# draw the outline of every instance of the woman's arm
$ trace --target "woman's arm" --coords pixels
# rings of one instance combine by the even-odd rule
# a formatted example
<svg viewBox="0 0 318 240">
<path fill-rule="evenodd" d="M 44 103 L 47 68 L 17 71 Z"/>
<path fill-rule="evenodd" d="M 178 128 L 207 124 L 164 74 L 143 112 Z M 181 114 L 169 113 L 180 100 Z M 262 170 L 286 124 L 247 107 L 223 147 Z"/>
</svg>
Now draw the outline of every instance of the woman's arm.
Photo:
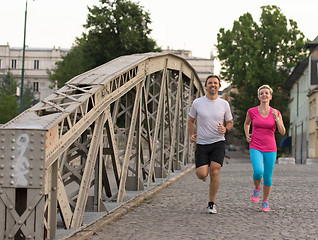
<svg viewBox="0 0 318 240">
<path fill-rule="evenodd" d="M 251 138 L 250 129 L 251 119 L 247 111 L 246 118 L 244 124 L 244 130 L 246 138 L 246 140 L 249 144 L 251 142 Z"/>
<path fill-rule="evenodd" d="M 284 135 L 286 132 L 286 130 L 284 126 L 282 114 L 281 113 L 279 117 L 278 114 L 278 113 L 276 109 L 273 109 L 272 113 L 273 113 L 276 123 L 278 130 L 281 135 Z"/>
</svg>

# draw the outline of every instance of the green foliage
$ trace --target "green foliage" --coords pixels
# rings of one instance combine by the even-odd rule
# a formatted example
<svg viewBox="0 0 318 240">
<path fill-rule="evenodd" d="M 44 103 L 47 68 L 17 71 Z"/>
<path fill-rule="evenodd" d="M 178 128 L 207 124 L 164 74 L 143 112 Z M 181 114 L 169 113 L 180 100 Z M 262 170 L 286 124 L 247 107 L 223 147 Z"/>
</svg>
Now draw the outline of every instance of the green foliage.
<svg viewBox="0 0 318 240">
<path fill-rule="evenodd" d="M 16 84 L 14 80 L 12 75 L 9 73 L 5 75 L 0 79 L 0 124 L 4 124 L 10 120 L 18 114 L 18 103 L 16 95 L 15 97 L 16 91 Z"/>
<path fill-rule="evenodd" d="M 90 7 L 87 22 L 84 26 L 89 33 L 83 33 L 81 38 L 77 38 L 74 45 L 68 54 L 64 57 L 62 62 L 57 63 L 57 69 L 50 74 L 50 81 L 58 80 L 58 87 L 63 86 L 65 82 L 75 76 L 105 63 L 120 56 L 138 53 L 161 51 L 156 46 L 156 42 L 149 37 L 152 30 L 148 27 L 151 22 L 149 13 L 143 10 L 143 7 L 129 0 L 116 0 L 112 1 L 106 0 L 100 0 L 101 5 Z"/>
<path fill-rule="evenodd" d="M 28 82 L 25 83 L 23 89 L 23 96 L 24 108 L 26 109 L 30 108 L 33 104 L 32 104 L 34 101 L 33 96 L 33 92 L 32 85 L 29 80 Z"/>
<path fill-rule="evenodd" d="M 306 57 L 305 46 L 306 41 L 303 33 L 298 30 L 297 23 L 292 20 L 287 21 L 286 17 L 282 14 L 280 8 L 276 6 L 263 6 L 261 16 L 258 25 L 253 19 L 250 13 L 246 13 L 234 22 L 232 30 L 220 29 L 217 38 L 218 42 L 216 46 L 218 50 L 222 68 L 220 74 L 226 81 L 231 82 L 233 87 L 238 89 L 238 94 L 232 93 L 235 118 L 234 124 L 235 128 L 239 130 L 240 135 L 244 135 L 243 125 L 245 120 L 247 109 L 260 104 L 257 95 L 257 88 L 264 84 L 270 85 L 274 91 L 271 106 L 280 110 L 283 114 L 285 126 L 288 128 L 289 124 L 288 101 L 289 92 L 282 87 L 289 74 L 290 68 L 295 66 L 295 64 Z"/>
</svg>

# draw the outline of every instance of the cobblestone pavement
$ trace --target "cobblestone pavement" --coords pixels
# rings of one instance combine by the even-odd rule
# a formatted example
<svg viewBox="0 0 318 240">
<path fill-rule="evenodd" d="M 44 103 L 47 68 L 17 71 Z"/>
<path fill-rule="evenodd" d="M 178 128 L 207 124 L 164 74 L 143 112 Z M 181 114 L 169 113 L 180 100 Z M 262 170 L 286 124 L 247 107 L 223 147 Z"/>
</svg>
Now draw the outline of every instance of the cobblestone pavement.
<svg viewBox="0 0 318 240">
<path fill-rule="evenodd" d="M 209 183 L 197 179 L 193 170 L 160 192 L 133 209 L 121 218 L 109 224 L 100 232 L 95 233 L 90 239 L 139 239 L 231 239 L 318 239 L 318 165 L 276 165 L 273 178 L 273 188 L 269 202 L 272 212 L 261 212 L 261 203 L 251 203 L 251 197 L 254 186 L 252 180 L 252 165 L 242 158 L 235 158 L 236 153 L 232 153 L 231 157 L 223 167 L 221 171 L 221 182 L 216 203 L 219 214 L 207 214 L 206 209 L 208 198 L 208 191 Z"/>
</svg>

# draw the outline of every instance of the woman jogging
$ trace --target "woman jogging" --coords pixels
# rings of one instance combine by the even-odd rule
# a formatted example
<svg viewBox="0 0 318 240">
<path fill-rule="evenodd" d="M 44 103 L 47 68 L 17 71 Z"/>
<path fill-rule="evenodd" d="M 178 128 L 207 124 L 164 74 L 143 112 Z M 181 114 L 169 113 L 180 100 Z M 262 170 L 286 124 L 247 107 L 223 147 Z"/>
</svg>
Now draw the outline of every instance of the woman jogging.
<svg viewBox="0 0 318 240">
<path fill-rule="evenodd" d="M 258 97 L 260 101 L 260 105 L 249 109 L 247 112 L 246 118 L 244 124 L 244 128 L 246 139 L 249 144 L 250 156 L 254 173 L 253 176 L 255 187 L 252 197 L 252 202 L 258 202 L 260 193 L 261 181 L 263 179 L 264 188 L 263 189 L 262 211 L 271 211 L 268 202 L 269 197 L 272 187 L 272 177 L 277 154 L 277 148 L 274 134 L 277 126 L 277 128 L 280 134 L 284 135 L 286 130 L 285 129 L 282 117 L 279 111 L 270 106 L 273 91 L 269 85 L 264 85 L 258 88 Z M 250 134 L 250 125 L 252 122 L 252 134 Z"/>
</svg>

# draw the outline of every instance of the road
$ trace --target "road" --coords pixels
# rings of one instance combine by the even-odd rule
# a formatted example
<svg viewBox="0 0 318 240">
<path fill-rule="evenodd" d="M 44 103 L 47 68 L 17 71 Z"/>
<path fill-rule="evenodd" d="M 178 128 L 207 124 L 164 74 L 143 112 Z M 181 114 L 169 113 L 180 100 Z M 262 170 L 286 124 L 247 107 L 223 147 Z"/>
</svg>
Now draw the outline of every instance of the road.
<svg viewBox="0 0 318 240">
<path fill-rule="evenodd" d="M 247 155 L 239 152 L 229 152 L 226 154 L 230 157 L 221 169 L 221 182 L 216 203 L 219 214 L 207 214 L 208 188 L 210 183 L 197 180 L 194 169 L 176 181 L 166 188 L 147 199 L 140 205 L 134 208 L 119 219 L 108 224 L 100 231 L 93 234 L 89 239 L 121 239 L 181 239 L 274 239 L 318 239 L 318 190 L 317 186 L 318 180 L 318 165 L 308 165 L 276 164 L 273 179 L 273 188 L 269 201 L 271 212 L 261 212 L 261 202 L 252 204 L 251 197 L 254 186 L 252 180 L 252 168 Z"/>
</svg>

